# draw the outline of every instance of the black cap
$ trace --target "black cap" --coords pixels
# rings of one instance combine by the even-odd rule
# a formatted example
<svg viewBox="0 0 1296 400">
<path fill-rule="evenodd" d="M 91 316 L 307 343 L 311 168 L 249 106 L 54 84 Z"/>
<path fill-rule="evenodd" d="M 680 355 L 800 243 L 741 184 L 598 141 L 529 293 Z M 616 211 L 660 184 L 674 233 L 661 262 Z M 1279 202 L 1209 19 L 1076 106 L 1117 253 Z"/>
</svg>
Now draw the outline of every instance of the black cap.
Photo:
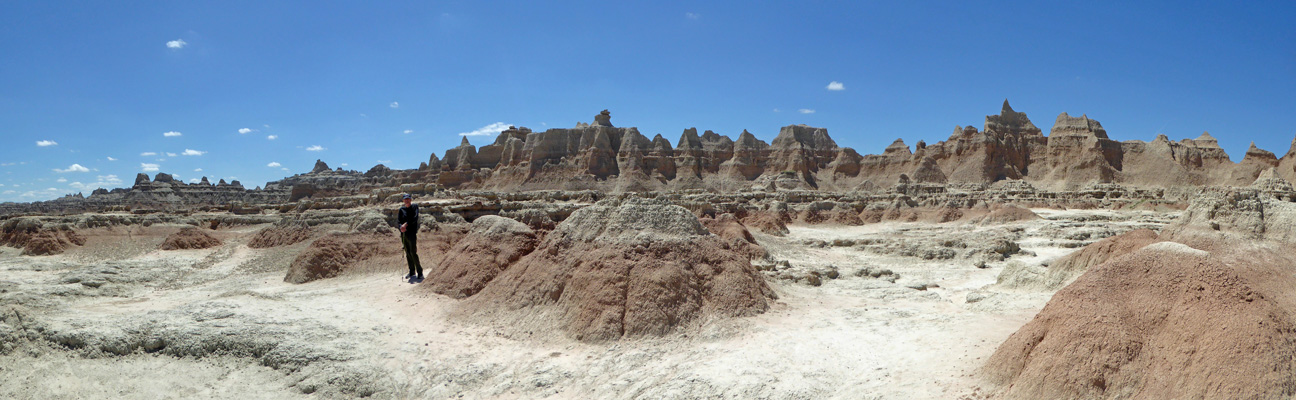
<svg viewBox="0 0 1296 400">
<path fill-rule="evenodd" d="M 407 194 L 403 194 L 403 199 L 412 199 L 412 196 L 410 194 L 406 193 Z"/>
</svg>

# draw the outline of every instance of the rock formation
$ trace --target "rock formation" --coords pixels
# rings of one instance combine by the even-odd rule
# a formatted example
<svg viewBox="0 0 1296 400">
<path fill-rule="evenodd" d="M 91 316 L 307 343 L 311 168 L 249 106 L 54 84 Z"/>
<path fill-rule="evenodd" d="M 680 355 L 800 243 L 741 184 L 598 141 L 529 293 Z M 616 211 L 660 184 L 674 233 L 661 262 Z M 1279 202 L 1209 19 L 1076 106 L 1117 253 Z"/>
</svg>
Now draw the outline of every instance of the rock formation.
<svg viewBox="0 0 1296 400">
<path fill-rule="evenodd" d="M 610 112 L 600 112 L 591 123 L 581 123 L 573 128 L 534 132 L 524 127 L 508 127 L 490 144 L 477 148 L 465 136 L 459 146 L 446 150 L 441 158 L 434 153 L 418 169 L 398 170 L 379 165 L 365 172 L 334 170 L 320 159 L 309 172 L 266 183 L 264 189 L 246 190 L 239 182 L 185 184 L 164 173 L 152 178 L 140 173 L 131 189 L 95 190 L 87 198 L 76 194 L 46 202 L 0 205 L 0 215 L 117 210 L 146 211 L 218 206 L 249 213 L 307 200 L 313 203 L 299 207 L 321 207 L 319 200 L 384 193 L 366 200 L 370 203 L 387 202 L 395 189 L 420 195 L 445 190 L 486 190 L 512 192 L 539 190 L 593 190 L 612 193 L 704 190 L 709 192 L 732 193 L 753 190 L 768 192 L 804 190 L 875 193 L 891 189 L 906 176 L 904 192 L 946 190 L 947 186 L 992 184 L 1004 181 L 1020 181 L 1040 190 L 1073 192 L 1110 184 L 1142 190 L 1252 185 L 1265 170 L 1275 169 L 1275 178 L 1290 182 L 1296 174 L 1296 145 L 1281 157 L 1252 145 L 1238 164 L 1233 162 L 1209 133 L 1176 142 L 1161 134 L 1150 142 L 1135 140 L 1116 143 L 1097 119 L 1060 113 L 1047 136 L 1005 100 L 999 114 L 986 116 L 983 128 L 957 126 L 947 140 L 931 144 L 919 142 L 912 148 L 899 138 L 880 154 L 861 154 L 853 149 L 838 146 L 825 129 L 800 125 L 784 126 L 769 144 L 745 130 L 735 140 L 715 132 L 686 128 L 674 145 L 659 133 L 649 139 L 635 128 L 613 126 Z"/>
<path fill-rule="evenodd" d="M 223 245 L 220 240 L 197 228 L 191 227 L 186 227 L 166 237 L 159 247 L 162 250 L 177 250 L 204 249 Z"/>
<path fill-rule="evenodd" d="M 423 287 L 435 292 L 457 298 L 472 296 L 478 292 L 497 276 L 520 258 L 535 249 L 538 239 L 534 231 L 526 225 L 511 219 L 495 216 L 483 216 L 473 222 L 468 233 L 448 251 L 440 263 L 428 269 Z"/>
<path fill-rule="evenodd" d="M 534 251 L 510 266 L 469 300 L 468 308 L 480 312 L 502 309 L 536 308 L 554 313 L 558 327 L 576 339 L 590 341 L 614 339 L 624 336 L 661 335 L 711 315 L 717 317 L 750 315 L 766 311 L 773 293 L 751 265 L 748 256 L 706 230 L 694 215 L 682 207 L 646 200 L 629 199 L 622 202 L 606 201 L 578 210 L 549 233 Z"/>
</svg>

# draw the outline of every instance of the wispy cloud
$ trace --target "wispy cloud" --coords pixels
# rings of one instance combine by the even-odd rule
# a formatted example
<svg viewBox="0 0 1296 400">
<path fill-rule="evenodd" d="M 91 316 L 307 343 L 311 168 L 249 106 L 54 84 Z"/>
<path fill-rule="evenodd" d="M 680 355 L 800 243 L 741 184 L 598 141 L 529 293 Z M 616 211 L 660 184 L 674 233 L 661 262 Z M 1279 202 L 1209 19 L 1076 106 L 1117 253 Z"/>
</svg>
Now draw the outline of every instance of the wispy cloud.
<svg viewBox="0 0 1296 400">
<path fill-rule="evenodd" d="M 202 181 L 198 178 L 192 178 L 187 182 L 191 184 L 199 183 Z"/>
<path fill-rule="evenodd" d="M 413 130 L 407 129 L 402 132 L 405 134 L 409 134 L 414 132 Z"/>
<path fill-rule="evenodd" d="M 142 172 L 157 172 L 160 168 L 159 164 L 145 163 L 141 163 L 140 166 Z"/>
<path fill-rule="evenodd" d="M 399 103 L 397 102 L 393 102 L 391 103 L 390 103 L 389 107 L 395 109 L 400 107 Z"/>
<path fill-rule="evenodd" d="M 775 108 L 774 107 L 773 112 L 778 113 L 782 111 L 778 108 Z"/>
<path fill-rule="evenodd" d="M 248 128 L 240 128 L 239 130 L 238 128 L 238 133 L 243 134 L 251 133 L 251 132 L 255 131 L 255 130 Z"/>
<path fill-rule="evenodd" d="M 274 140 L 278 138 L 278 136 L 276 135 L 268 135 L 267 138 L 269 140 Z"/>
<path fill-rule="evenodd" d="M 845 90 L 844 85 L 843 83 L 836 81 L 831 81 L 826 87 L 827 90 L 832 91 L 840 91 Z"/>
<path fill-rule="evenodd" d="M 327 150 L 319 145 L 314 145 L 309 147 L 308 147 L 304 150 L 309 151 L 314 151 L 316 152 L 325 150 Z"/>
<path fill-rule="evenodd" d="M 201 168 L 198 168 L 194 169 L 194 172 L 201 172 L 204 170 Z"/>
<path fill-rule="evenodd" d="M 165 153 L 167 157 L 176 157 L 177 155 L 176 153 L 168 152 L 166 153 Z"/>
<path fill-rule="evenodd" d="M 806 109 L 802 108 L 804 109 L 799 109 L 798 112 L 802 114 L 812 114 L 816 112 L 814 109 Z"/>
<path fill-rule="evenodd" d="M 175 137 L 182 136 L 182 132 L 173 131 L 163 132 L 164 137 Z"/>
<path fill-rule="evenodd" d="M 108 161 L 116 161 L 119 160 L 113 157 L 109 156 L 107 157 L 106 157 Z"/>
<path fill-rule="evenodd" d="M 63 183 L 67 182 L 67 179 L 65 178 L 60 177 L 60 178 L 56 180 L 56 182 Z"/>
<path fill-rule="evenodd" d="M 267 167 L 281 167 L 281 164 L 277 162 L 271 162 L 267 164 Z"/>
<path fill-rule="evenodd" d="M 685 16 L 687 19 L 696 20 L 700 18 L 700 15 L 696 13 L 691 12 L 687 12 L 686 11 Z"/>
<path fill-rule="evenodd" d="M 54 141 L 50 140 L 42 140 L 36 142 L 36 145 L 40 147 L 56 146 L 58 143 Z"/>
<path fill-rule="evenodd" d="M 78 164 L 73 164 L 65 169 L 55 169 L 53 170 L 60 173 L 79 172 L 89 172 L 89 169 Z"/>
<path fill-rule="evenodd" d="M 166 44 L 167 47 L 171 49 L 181 49 L 189 44 L 182 39 L 178 39 L 176 40 L 168 41 Z"/>
<path fill-rule="evenodd" d="M 509 127 L 509 124 L 501 122 L 496 122 L 469 132 L 458 133 L 461 136 L 474 136 L 497 135 Z"/>
<path fill-rule="evenodd" d="M 185 150 L 182 154 L 182 155 L 189 156 L 200 156 L 208 152 L 206 151 L 201 151 L 190 149 L 185 149 Z"/>
<path fill-rule="evenodd" d="M 143 152 L 139 155 L 145 157 L 155 156 L 158 154 L 155 152 Z"/>
</svg>

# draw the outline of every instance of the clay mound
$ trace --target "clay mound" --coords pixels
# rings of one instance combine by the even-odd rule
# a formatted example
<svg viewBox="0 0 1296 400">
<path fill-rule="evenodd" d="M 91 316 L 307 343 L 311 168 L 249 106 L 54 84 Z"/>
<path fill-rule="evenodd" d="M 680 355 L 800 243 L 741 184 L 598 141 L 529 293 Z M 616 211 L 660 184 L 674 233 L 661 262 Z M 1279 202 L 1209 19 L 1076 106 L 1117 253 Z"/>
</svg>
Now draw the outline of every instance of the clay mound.
<svg viewBox="0 0 1296 400">
<path fill-rule="evenodd" d="M 247 247 L 261 249 L 295 244 L 309 239 L 312 233 L 308 226 L 302 225 L 294 225 L 282 226 L 276 225 L 257 232 L 249 241 Z"/>
<path fill-rule="evenodd" d="M 465 309 L 472 313 L 542 307 L 547 309 L 512 314 L 521 318 L 531 317 L 537 325 L 553 324 L 574 338 L 588 341 L 616 339 L 625 336 L 662 335 L 689 324 L 719 317 L 747 316 L 765 311 L 774 295 L 743 252 L 708 232 L 686 208 L 648 200 L 630 199 L 621 203 L 606 200 L 575 212 L 544 239 L 537 249 L 511 266 L 465 303 Z M 534 315 L 550 315 L 551 310 L 555 318 L 538 318 Z"/>
<path fill-rule="evenodd" d="M 1044 284 L 1047 289 L 1057 289 L 1063 286 L 1092 267 L 1101 264 L 1118 257 L 1138 250 L 1148 245 L 1159 241 L 1157 233 L 1147 229 L 1138 229 L 1092 243 L 1077 251 L 1069 254 L 1055 261 L 1049 265 Z"/>
<path fill-rule="evenodd" d="M 203 249 L 215 247 L 222 245 L 221 241 L 217 239 L 197 228 L 188 227 L 168 236 L 159 247 L 162 250 L 174 250 Z"/>
<path fill-rule="evenodd" d="M 775 236 L 785 236 L 790 232 L 782 219 L 774 213 L 768 212 L 752 212 L 741 220 L 742 224 L 759 232 Z"/>
<path fill-rule="evenodd" d="M 1296 307 L 1296 298 L 1289 289 L 1296 284 L 1296 261 L 1283 253 L 1255 248 L 1224 254 L 1212 254 L 1173 242 L 1159 242 L 1095 267 L 1057 293 L 1036 317 L 1002 344 L 981 371 L 990 379 L 1004 385 L 1004 398 L 1288 398 L 1296 393 L 1296 322 L 1291 311 Z"/>
<path fill-rule="evenodd" d="M 367 260 L 387 250 L 384 243 L 393 240 L 389 237 L 365 234 L 341 234 L 335 233 L 317 239 L 293 260 L 284 279 L 285 282 L 299 284 L 321 279 L 336 277 L 357 263 Z"/>
<path fill-rule="evenodd" d="M 68 248 L 85 244 L 85 239 L 74 231 L 70 226 L 65 225 L 49 226 L 36 219 L 28 218 L 21 218 L 5 221 L 0 226 L 0 244 L 23 248 L 21 255 L 34 256 L 60 254 Z"/>
<path fill-rule="evenodd" d="M 732 213 L 725 213 L 716 218 L 701 218 L 700 222 L 710 232 L 723 240 L 728 241 L 732 247 L 741 249 L 748 255 L 749 259 L 757 259 L 766 257 L 767 251 L 757 243 L 754 237 L 747 228 Z"/>
<path fill-rule="evenodd" d="M 527 225 L 512 219 L 489 215 L 478 218 L 472 223 L 470 231 L 451 248 L 439 264 L 427 271 L 427 279 L 421 286 L 437 293 L 457 298 L 464 298 L 476 294 L 488 283 L 520 258 L 534 250 L 539 241 L 535 232 Z"/>
<path fill-rule="evenodd" d="M 1009 204 L 995 207 L 984 217 L 977 222 L 982 225 L 1001 224 L 1024 221 L 1036 220 L 1041 218 L 1039 215 L 1028 209 Z"/>
</svg>

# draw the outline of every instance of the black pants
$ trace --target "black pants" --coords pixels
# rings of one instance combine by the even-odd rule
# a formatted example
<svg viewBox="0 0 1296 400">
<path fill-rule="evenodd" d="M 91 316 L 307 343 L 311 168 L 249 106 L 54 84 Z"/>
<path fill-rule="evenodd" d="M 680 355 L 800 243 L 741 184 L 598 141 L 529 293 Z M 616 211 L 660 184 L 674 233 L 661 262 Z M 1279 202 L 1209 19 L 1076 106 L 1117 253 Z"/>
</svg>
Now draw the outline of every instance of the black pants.
<svg viewBox="0 0 1296 400">
<path fill-rule="evenodd" d="M 423 270 L 417 254 L 417 238 L 416 234 L 405 233 L 401 235 L 401 238 L 405 254 L 409 268 L 409 275 L 421 278 L 423 277 Z"/>
</svg>

